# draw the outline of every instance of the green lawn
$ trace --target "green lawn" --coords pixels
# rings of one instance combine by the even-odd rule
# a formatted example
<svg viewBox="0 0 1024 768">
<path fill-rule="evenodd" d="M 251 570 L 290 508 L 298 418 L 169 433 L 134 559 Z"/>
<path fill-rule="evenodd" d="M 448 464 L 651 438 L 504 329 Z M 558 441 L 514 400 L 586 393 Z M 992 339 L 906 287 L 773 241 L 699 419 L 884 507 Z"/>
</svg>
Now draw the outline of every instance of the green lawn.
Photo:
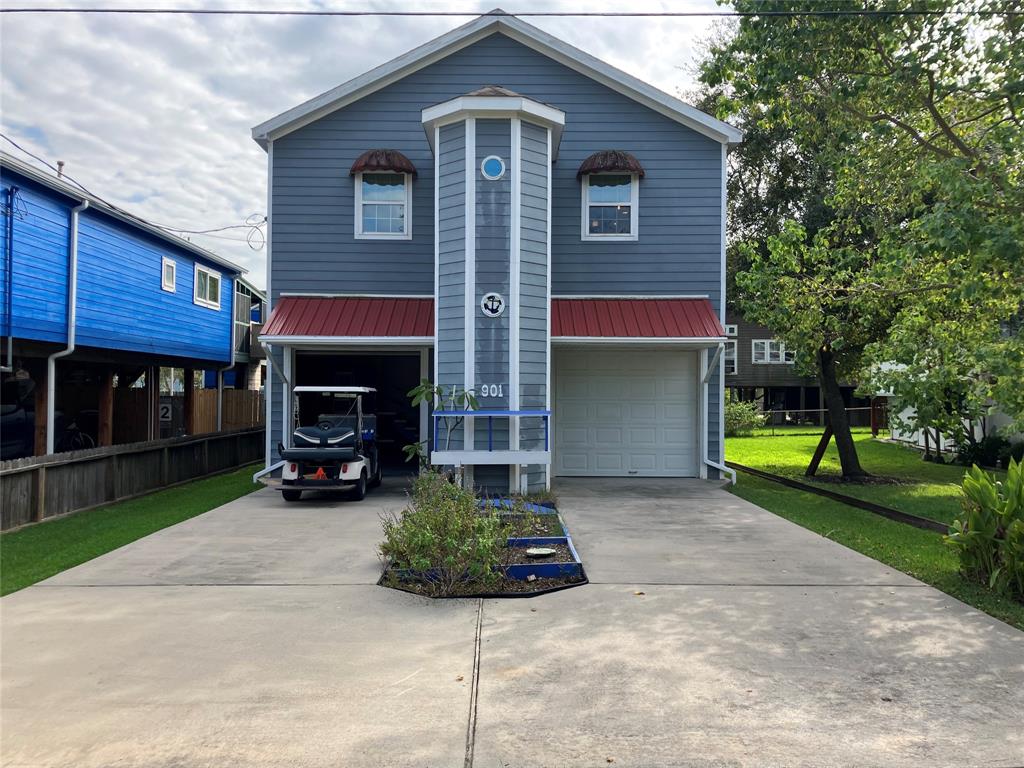
<svg viewBox="0 0 1024 768">
<path fill-rule="evenodd" d="M 255 467 L 249 466 L 224 474 L 153 493 L 143 497 L 113 504 L 0 535 L 0 594 L 8 594 L 92 559 L 159 530 L 203 513 L 258 489 L 251 479 Z"/>
<path fill-rule="evenodd" d="M 828 489 L 948 524 L 960 511 L 960 485 L 966 468 L 958 465 L 941 465 L 922 461 L 918 450 L 871 439 L 870 431 L 855 431 L 854 437 L 862 467 L 871 474 L 900 479 L 897 485 L 863 485 L 848 483 L 823 482 L 803 476 L 820 436 L 806 429 L 802 428 L 775 435 L 726 439 L 726 460 L 814 484 L 818 482 Z M 818 470 L 819 476 L 839 475 L 840 467 L 834 441 L 832 440 Z"/>
<path fill-rule="evenodd" d="M 821 497 L 740 473 L 733 493 L 793 522 L 910 575 L 954 597 L 1024 631 L 1024 605 L 1007 598 L 1001 597 L 982 586 L 965 581 L 958 573 L 958 560 L 944 543 L 940 534 L 915 528 Z"/>
</svg>

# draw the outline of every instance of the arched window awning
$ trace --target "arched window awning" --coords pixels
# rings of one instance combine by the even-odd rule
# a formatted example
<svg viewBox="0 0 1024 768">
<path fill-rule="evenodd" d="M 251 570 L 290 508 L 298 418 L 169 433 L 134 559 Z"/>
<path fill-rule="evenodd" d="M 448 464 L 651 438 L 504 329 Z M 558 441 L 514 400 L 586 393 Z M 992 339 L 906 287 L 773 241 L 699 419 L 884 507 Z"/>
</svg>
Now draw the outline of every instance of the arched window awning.
<svg viewBox="0 0 1024 768">
<path fill-rule="evenodd" d="M 621 173 L 635 174 L 642 178 L 646 175 L 643 167 L 634 155 L 623 150 L 602 150 L 592 154 L 583 161 L 577 173 L 577 179 L 587 174 L 616 172 Z"/>
<path fill-rule="evenodd" d="M 365 172 L 382 172 L 405 173 L 416 175 L 416 170 L 412 162 L 401 152 L 391 149 L 371 149 L 360 155 L 353 164 L 350 170 L 350 175 Z"/>
</svg>

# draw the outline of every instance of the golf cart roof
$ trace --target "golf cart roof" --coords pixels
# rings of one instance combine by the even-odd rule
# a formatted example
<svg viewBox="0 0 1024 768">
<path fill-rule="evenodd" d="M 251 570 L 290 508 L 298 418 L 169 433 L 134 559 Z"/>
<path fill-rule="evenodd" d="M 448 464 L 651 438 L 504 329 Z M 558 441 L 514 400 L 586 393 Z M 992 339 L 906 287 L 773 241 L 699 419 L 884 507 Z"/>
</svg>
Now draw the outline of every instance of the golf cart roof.
<svg viewBox="0 0 1024 768">
<path fill-rule="evenodd" d="M 365 394 L 375 392 L 375 388 L 344 386 L 297 386 L 293 388 L 293 393 L 321 393 L 354 394 Z"/>
</svg>

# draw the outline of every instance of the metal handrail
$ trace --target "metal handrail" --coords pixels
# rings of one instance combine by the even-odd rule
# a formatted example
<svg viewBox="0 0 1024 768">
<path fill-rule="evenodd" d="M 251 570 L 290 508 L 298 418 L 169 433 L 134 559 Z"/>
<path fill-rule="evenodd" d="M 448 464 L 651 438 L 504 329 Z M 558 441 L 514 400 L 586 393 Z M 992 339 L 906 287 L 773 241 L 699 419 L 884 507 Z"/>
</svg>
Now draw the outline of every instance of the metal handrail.
<svg viewBox="0 0 1024 768">
<path fill-rule="evenodd" d="M 433 450 L 438 451 L 438 419 L 446 417 L 481 417 L 486 416 L 488 420 L 488 452 L 493 452 L 493 417 L 542 417 L 544 424 L 544 451 L 549 451 L 549 421 L 551 414 L 551 410 L 539 409 L 515 410 L 499 410 L 452 410 L 434 411 L 432 415 L 434 423 L 433 436 Z"/>
</svg>

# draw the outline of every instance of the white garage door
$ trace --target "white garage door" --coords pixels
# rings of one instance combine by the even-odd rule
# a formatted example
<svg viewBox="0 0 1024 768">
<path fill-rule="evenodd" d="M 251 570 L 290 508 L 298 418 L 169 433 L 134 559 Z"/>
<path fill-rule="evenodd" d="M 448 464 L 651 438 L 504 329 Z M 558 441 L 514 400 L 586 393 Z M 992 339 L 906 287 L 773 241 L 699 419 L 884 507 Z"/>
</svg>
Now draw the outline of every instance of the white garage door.
<svg viewBox="0 0 1024 768">
<path fill-rule="evenodd" d="M 554 448 L 555 474 L 563 476 L 697 476 L 697 352 L 676 350 L 626 350 L 601 348 L 554 350 Z"/>
</svg>

